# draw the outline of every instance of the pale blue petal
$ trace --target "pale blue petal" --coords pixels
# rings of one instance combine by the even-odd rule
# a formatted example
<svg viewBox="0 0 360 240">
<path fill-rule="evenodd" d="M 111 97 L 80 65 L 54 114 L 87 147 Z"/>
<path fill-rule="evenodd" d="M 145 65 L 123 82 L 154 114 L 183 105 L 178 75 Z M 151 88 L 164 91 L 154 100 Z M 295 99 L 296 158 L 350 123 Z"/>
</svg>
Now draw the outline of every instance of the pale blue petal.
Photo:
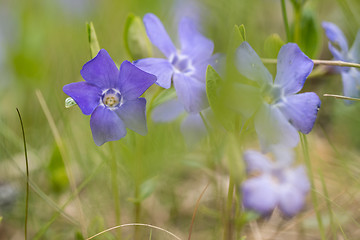
<svg viewBox="0 0 360 240">
<path fill-rule="evenodd" d="M 147 133 L 146 113 L 145 115 L 146 107 L 146 102 L 145 98 L 138 98 L 138 99 L 127 101 L 124 103 L 117 109 L 115 111 L 125 124 L 126 127 L 140 134 L 141 135 L 146 135 Z"/>
<path fill-rule="evenodd" d="M 150 86 L 156 82 L 156 76 L 148 73 L 140 69 L 128 61 L 125 61 L 121 64 L 120 69 L 119 80 L 116 88 L 120 90 L 120 92 L 124 99 L 132 100 L 136 99 L 142 95 Z"/>
<path fill-rule="evenodd" d="M 95 58 L 94 58 L 85 64 L 80 72 L 85 81 L 89 83 L 97 86 L 103 90 L 105 89 L 114 88 L 117 84 L 118 79 L 119 71 L 116 65 L 109 55 L 105 49 L 101 49 Z"/>
<path fill-rule="evenodd" d="M 92 132 L 93 138 L 96 145 L 100 146 L 106 142 L 118 140 L 126 136 L 126 130 L 125 126 L 123 122 L 114 111 L 107 109 L 103 105 L 99 105 L 94 111 L 91 116 L 90 121 L 90 125 Z"/>
<path fill-rule="evenodd" d="M 169 122 L 174 120 L 180 116 L 181 114 L 185 113 L 185 110 L 183 104 L 177 99 L 173 99 L 161 104 L 155 108 L 152 112 L 152 120 L 155 122 Z"/>
<path fill-rule="evenodd" d="M 248 174 L 262 172 L 260 173 L 269 172 L 272 170 L 273 166 L 272 162 L 264 155 L 256 151 L 250 150 L 249 150 L 244 153 L 243 158 L 246 164 L 246 170 Z"/>
<path fill-rule="evenodd" d="M 291 95 L 283 98 L 283 100 L 277 104 L 277 105 L 281 111 L 285 116 L 297 130 L 303 132 L 301 133 L 307 134 L 311 131 L 314 125 L 321 102 L 319 98 L 315 93 L 311 92 L 301 93 L 302 94 Z"/>
<path fill-rule="evenodd" d="M 350 68 L 348 72 L 342 71 L 341 73 L 343 85 L 343 90 L 344 96 L 356 98 L 359 98 L 360 96 L 360 71 L 354 68 Z M 345 101 L 348 103 L 351 101 Z"/>
<path fill-rule="evenodd" d="M 294 126 L 292 126 L 283 114 L 277 107 L 266 104 L 263 104 L 255 116 L 255 129 L 258 135 L 263 151 L 267 152 L 272 145 L 282 145 L 286 147 L 294 147 L 298 144 L 299 140 L 299 135 L 297 131 Z"/>
<path fill-rule="evenodd" d="M 306 79 L 311 72 L 314 64 L 313 61 L 306 56 L 295 43 L 288 43 L 281 48 L 277 59 L 277 72 L 274 84 L 281 86 L 284 90 L 285 95 L 296 93 L 301 90 L 303 86 Z"/>
<path fill-rule="evenodd" d="M 357 33 L 356 37 L 352 46 L 349 52 L 349 58 L 355 62 L 358 63 L 360 63 L 360 29 Z"/>
<path fill-rule="evenodd" d="M 100 103 L 101 99 L 101 96 L 102 92 L 100 88 L 94 85 L 84 82 L 75 82 L 77 83 L 72 83 L 68 84 L 63 87 L 63 91 L 72 98 L 73 98 L 81 110 L 85 115 L 90 115 Z"/>
<path fill-rule="evenodd" d="M 243 202 L 244 208 L 252 210 L 262 215 L 267 215 L 271 213 L 277 205 L 279 200 L 278 195 L 278 190 L 277 186 L 273 181 L 270 175 L 264 174 L 264 175 L 246 180 L 242 185 L 242 190 Z"/>
<path fill-rule="evenodd" d="M 144 16 L 143 20 L 146 30 L 148 36 L 151 42 L 168 58 L 172 55 L 176 54 L 176 49 L 166 31 L 163 25 L 157 16 L 153 14 L 149 13 Z"/>
<path fill-rule="evenodd" d="M 179 100 L 183 104 L 186 111 L 190 113 L 198 113 L 209 106 L 207 99 L 205 83 L 201 82 L 196 79 L 180 73 L 175 73 L 173 77 L 174 86 Z"/>
<path fill-rule="evenodd" d="M 188 114 L 188 115 L 182 123 L 180 128 L 185 140 L 187 146 L 193 146 L 195 145 L 203 139 L 207 134 L 207 130 L 203 121 L 200 115 L 201 114 Z"/>
<path fill-rule="evenodd" d="M 283 213 L 284 215 L 288 217 L 292 217 L 301 211 L 305 203 L 305 199 L 306 195 L 302 192 L 297 189 L 290 184 L 284 184 L 279 187 L 279 208 Z"/>
<path fill-rule="evenodd" d="M 179 25 L 179 29 L 178 29 L 181 46 L 181 54 L 188 56 L 191 60 L 195 63 L 204 59 L 208 59 L 211 57 L 214 47 L 214 43 L 199 33 L 191 19 L 185 17 L 181 19 Z"/>
<path fill-rule="evenodd" d="M 236 50 L 236 65 L 240 73 L 247 78 L 254 81 L 257 81 L 260 85 L 271 84 L 273 83 L 272 77 L 269 71 L 264 65 L 259 57 L 256 53 L 247 42 L 243 42 Z"/>
<path fill-rule="evenodd" d="M 172 76 L 174 72 L 173 66 L 171 64 L 167 59 L 157 58 L 144 58 L 146 59 L 141 59 L 134 62 L 135 66 L 136 66 L 144 71 L 152 74 L 156 76 L 157 78 L 156 84 L 157 84 L 162 87 L 167 89 L 171 87 L 171 82 Z"/>
<path fill-rule="evenodd" d="M 325 33 L 326 35 L 331 42 L 339 46 L 341 51 L 344 53 L 347 53 L 348 51 L 348 46 L 347 41 L 343 33 L 338 26 L 330 22 L 323 22 L 322 25 L 323 29 L 324 27 Z"/>
</svg>

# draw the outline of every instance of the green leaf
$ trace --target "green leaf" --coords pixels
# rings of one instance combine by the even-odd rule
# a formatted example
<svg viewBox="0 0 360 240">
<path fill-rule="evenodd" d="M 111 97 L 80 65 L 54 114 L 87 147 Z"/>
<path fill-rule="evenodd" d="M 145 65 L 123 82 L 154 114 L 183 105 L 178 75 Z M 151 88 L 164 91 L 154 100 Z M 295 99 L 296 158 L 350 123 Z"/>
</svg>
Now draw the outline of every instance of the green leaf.
<svg viewBox="0 0 360 240">
<path fill-rule="evenodd" d="M 57 146 L 54 147 L 49 163 L 48 168 L 47 174 L 48 173 L 49 184 L 50 184 L 54 192 L 60 192 L 65 189 L 68 185 L 69 183 L 64 163 L 63 162 L 60 152 Z"/>
<path fill-rule="evenodd" d="M 142 183 L 139 188 L 139 196 L 136 198 L 129 198 L 128 200 L 134 203 L 140 203 L 147 198 L 155 191 L 158 180 L 155 176 L 154 178 L 149 179 Z"/>
<path fill-rule="evenodd" d="M 314 58 L 319 51 L 320 50 L 321 38 L 321 31 L 320 26 L 316 18 L 316 14 L 315 11 L 309 8 L 305 8 L 302 13 L 302 15 L 300 27 L 301 34 L 300 39 L 300 47 L 308 57 L 313 58 Z"/>
<path fill-rule="evenodd" d="M 146 31 L 143 23 L 140 17 L 136 16 L 130 13 L 126 21 L 124 31 L 124 39 L 125 47 L 128 53 L 133 60 L 135 60 L 150 57 L 152 56 L 152 46 L 150 40 L 148 39 Z"/>
<path fill-rule="evenodd" d="M 268 58 L 275 58 L 276 60 L 279 51 L 280 49 L 285 43 L 278 34 L 272 34 L 266 39 L 264 44 L 265 56 Z"/>
<path fill-rule="evenodd" d="M 3 218 L 4 217 L 0 216 L 0 224 L 2 222 Z"/>
<path fill-rule="evenodd" d="M 225 105 L 223 100 L 224 92 L 226 95 L 225 86 L 225 82 L 221 78 L 217 72 L 209 65 L 206 72 L 206 91 L 210 107 L 213 111 L 216 118 L 223 126 L 226 130 L 230 131 L 234 131 L 236 128 L 237 120 L 238 116 Z"/>
<path fill-rule="evenodd" d="M 70 97 L 69 97 L 65 99 L 65 108 L 69 108 L 75 105 L 76 105 L 78 104 L 74 101 L 75 100 Z"/>
<path fill-rule="evenodd" d="M 245 27 L 242 23 L 238 28 L 242 37 L 243 41 L 246 41 L 246 32 Z"/>
<path fill-rule="evenodd" d="M 94 58 L 100 50 L 100 48 L 96 34 L 95 29 L 92 22 L 88 23 L 86 23 L 87 27 L 88 36 L 88 40 L 90 45 L 90 54 L 91 58 Z"/>
</svg>

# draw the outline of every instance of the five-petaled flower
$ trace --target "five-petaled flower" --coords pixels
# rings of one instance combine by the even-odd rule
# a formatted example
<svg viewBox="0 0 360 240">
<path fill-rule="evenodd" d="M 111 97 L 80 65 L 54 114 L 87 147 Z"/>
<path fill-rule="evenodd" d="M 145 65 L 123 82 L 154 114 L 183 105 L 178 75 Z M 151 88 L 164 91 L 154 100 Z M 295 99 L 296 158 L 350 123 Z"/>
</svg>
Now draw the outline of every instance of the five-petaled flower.
<svg viewBox="0 0 360 240">
<path fill-rule="evenodd" d="M 247 168 L 247 172 L 251 177 L 242 183 L 241 190 L 242 188 L 243 203 L 244 207 L 254 211 L 264 216 L 270 214 L 277 206 L 286 217 L 291 217 L 297 214 L 304 206 L 306 196 L 310 188 L 310 186 L 304 167 L 300 166 L 295 168 L 291 168 L 290 164 L 292 160 L 284 162 L 281 161 L 273 162 L 265 156 L 258 152 L 249 150 L 244 153 L 244 158 Z"/>
<path fill-rule="evenodd" d="M 343 61 L 348 62 L 360 63 L 360 29 L 358 32 L 355 40 L 351 48 L 349 49 L 347 41 L 343 33 L 335 24 L 328 22 L 323 22 L 322 25 L 329 40 L 328 48 L 334 57 L 335 60 L 339 60 Z M 360 71 L 355 68 L 343 67 L 337 67 L 336 69 L 341 73 L 343 85 L 343 93 L 345 96 L 358 98 L 360 95 Z M 345 102 L 350 103 L 350 100 Z"/>
<path fill-rule="evenodd" d="M 254 85 L 249 85 L 237 83 L 231 91 L 235 93 L 228 95 L 236 98 L 242 98 L 231 106 L 248 117 L 254 115 L 254 123 L 262 148 L 265 152 L 270 150 L 271 147 L 278 145 L 289 147 L 295 147 L 299 141 L 299 136 L 298 131 L 307 134 L 312 130 L 320 104 L 320 99 L 315 93 L 309 92 L 297 94 L 302 88 L 307 77 L 311 73 L 313 66 L 313 62 L 301 51 L 297 45 L 293 43 L 289 43 L 283 46 L 278 55 L 277 74 L 274 82 L 271 75 L 259 57 L 247 42 L 243 42 L 237 50 L 236 55 L 237 67 L 241 74 L 250 80 L 254 81 Z"/>
<path fill-rule="evenodd" d="M 68 84 L 63 87 L 63 91 L 72 98 L 73 98 L 85 115 L 91 115 L 90 121 L 90 125 L 95 143 L 99 146 L 109 141 L 115 141 L 123 138 L 126 134 L 126 127 L 142 135 L 147 133 L 145 114 L 145 110 L 146 102 L 145 98 L 139 98 L 156 80 L 155 76 L 141 70 L 128 61 L 124 61 L 121 65 L 119 70 L 105 49 L 101 49 L 95 58 L 86 63 L 80 72 L 85 81 Z"/>
<path fill-rule="evenodd" d="M 181 45 L 181 50 L 177 50 L 169 37 L 160 20 L 153 14 L 146 14 L 143 19 L 147 33 L 152 43 L 165 55 L 166 59 L 160 58 L 148 58 L 135 61 L 134 64 L 141 69 L 157 76 L 157 84 L 164 88 L 170 88 L 173 82 L 178 98 L 183 105 L 186 111 L 190 113 L 197 113 L 208 107 L 208 103 L 206 94 L 205 79 L 205 74 L 207 66 L 213 62 L 212 54 L 214 47 L 214 43 L 199 33 L 192 21 L 188 18 L 182 18 L 179 24 L 178 32 Z"/>
</svg>

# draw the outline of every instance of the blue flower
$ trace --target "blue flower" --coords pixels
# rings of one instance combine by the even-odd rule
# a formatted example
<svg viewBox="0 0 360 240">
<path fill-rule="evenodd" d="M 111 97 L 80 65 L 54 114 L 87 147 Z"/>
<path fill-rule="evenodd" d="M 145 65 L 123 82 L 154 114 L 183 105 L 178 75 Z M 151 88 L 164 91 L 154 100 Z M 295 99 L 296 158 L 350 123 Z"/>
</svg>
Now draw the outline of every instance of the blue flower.
<svg viewBox="0 0 360 240">
<path fill-rule="evenodd" d="M 157 80 L 155 76 L 141 70 L 128 61 L 124 61 L 121 65 L 119 70 L 105 49 L 101 49 L 95 58 L 86 63 L 80 72 L 85 81 L 68 84 L 63 87 L 63 91 L 68 95 L 73 98 L 85 115 L 91 115 L 90 124 L 94 141 L 99 146 L 109 141 L 115 141 L 123 138 L 126 134 L 126 127 L 142 135 L 147 133 L 145 114 L 146 99 L 142 98 L 138 98 Z"/>
<path fill-rule="evenodd" d="M 360 29 L 358 32 L 355 40 L 351 48 L 349 49 L 347 41 L 343 33 L 335 24 L 328 22 L 323 22 L 322 25 L 329 40 L 328 46 L 330 51 L 334 57 L 335 60 L 339 60 L 343 61 L 348 62 L 360 63 Z M 340 67 L 335 68 L 341 73 L 343 85 L 343 93 L 345 96 L 358 98 L 360 95 L 360 72 L 356 68 Z M 345 102 L 350 103 L 350 100 Z"/>
<path fill-rule="evenodd" d="M 277 206 L 286 217 L 291 217 L 300 212 L 304 205 L 306 196 L 310 189 L 310 185 L 303 165 L 292 169 L 290 166 L 291 161 L 281 162 L 283 161 L 273 162 L 265 156 L 258 152 L 249 150 L 244 153 L 244 159 L 246 163 L 248 175 L 253 176 L 243 182 L 242 187 L 243 206 L 247 209 L 252 210 L 264 216 L 269 215 Z"/>
<path fill-rule="evenodd" d="M 243 42 L 237 50 L 236 55 L 237 67 L 241 74 L 253 81 L 254 85 L 236 84 L 232 90 L 237 94 L 236 98 L 242 98 L 242 101 L 235 102 L 232 107 L 243 113 L 247 117 L 254 115 L 254 125 L 261 144 L 264 151 L 268 151 L 273 146 L 280 145 L 288 147 L 295 147 L 299 141 L 298 131 L 307 134 L 312 130 L 320 104 L 320 99 L 315 93 L 309 92 L 297 94 L 302 88 L 307 77 L 311 73 L 313 66 L 313 62 L 301 51 L 297 45 L 293 43 L 289 43 L 283 46 L 278 54 L 277 73 L 275 81 L 256 53 L 247 42 Z"/>
<path fill-rule="evenodd" d="M 186 111 L 190 113 L 197 113 L 208 107 L 208 103 L 206 94 L 205 79 L 206 67 L 213 62 L 212 54 L 214 47 L 214 43 L 199 33 L 191 20 L 183 17 L 179 24 L 178 34 L 182 49 L 178 50 L 173 44 L 160 20 L 154 14 L 146 14 L 143 20 L 146 28 L 147 34 L 152 43 L 163 53 L 166 58 L 149 58 L 138 60 L 134 64 L 141 69 L 157 76 L 157 84 L 164 88 L 170 88 L 173 82 L 179 100 L 183 105 Z"/>
</svg>

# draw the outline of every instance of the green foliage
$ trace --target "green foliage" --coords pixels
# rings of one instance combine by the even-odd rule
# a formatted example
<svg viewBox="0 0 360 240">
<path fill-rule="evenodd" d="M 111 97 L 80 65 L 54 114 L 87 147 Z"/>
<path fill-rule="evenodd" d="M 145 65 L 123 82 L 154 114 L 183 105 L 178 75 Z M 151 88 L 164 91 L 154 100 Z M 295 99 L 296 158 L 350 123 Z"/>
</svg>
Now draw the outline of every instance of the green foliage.
<svg viewBox="0 0 360 240">
<path fill-rule="evenodd" d="M 90 47 L 90 54 L 91 58 L 94 58 L 100 50 L 100 46 L 98 42 L 97 36 L 95 30 L 95 29 L 92 22 L 86 24 L 87 27 L 88 39 Z"/>
<path fill-rule="evenodd" d="M 270 58 L 277 58 L 278 53 L 280 49 L 285 43 L 278 34 L 272 34 L 265 40 L 264 47 L 265 57 Z"/>
<path fill-rule="evenodd" d="M 152 55 L 152 46 L 150 41 L 147 36 L 145 28 L 141 18 L 130 13 L 126 21 L 124 31 L 124 41 L 125 47 L 130 57 L 134 60 L 151 57 Z"/>
<path fill-rule="evenodd" d="M 313 10 L 309 8 L 304 8 L 302 12 L 300 26 L 300 39 L 299 46 L 304 53 L 309 57 L 314 59 L 317 55 L 320 49 L 322 38 L 322 32 L 320 26 L 316 17 L 316 12 Z"/>
<path fill-rule="evenodd" d="M 57 146 L 55 146 L 52 153 L 49 163 L 48 168 L 48 177 L 51 188 L 53 191 L 58 193 L 65 189 L 69 184 L 69 183 L 65 167 L 62 158 L 61 160 L 61 155 L 59 150 Z"/>
<path fill-rule="evenodd" d="M 236 127 L 238 123 L 236 114 L 228 108 L 229 107 L 224 106 L 224 98 L 222 94 L 224 93 L 226 83 L 222 80 L 218 73 L 209 65 L 207 69 L 206 76 L 206 91 L 208 99 L 210 106 L 213 111 L 216 118 L 223 126 L 226 130 L 231 131 L 235 131 Z"/>
</svg>

